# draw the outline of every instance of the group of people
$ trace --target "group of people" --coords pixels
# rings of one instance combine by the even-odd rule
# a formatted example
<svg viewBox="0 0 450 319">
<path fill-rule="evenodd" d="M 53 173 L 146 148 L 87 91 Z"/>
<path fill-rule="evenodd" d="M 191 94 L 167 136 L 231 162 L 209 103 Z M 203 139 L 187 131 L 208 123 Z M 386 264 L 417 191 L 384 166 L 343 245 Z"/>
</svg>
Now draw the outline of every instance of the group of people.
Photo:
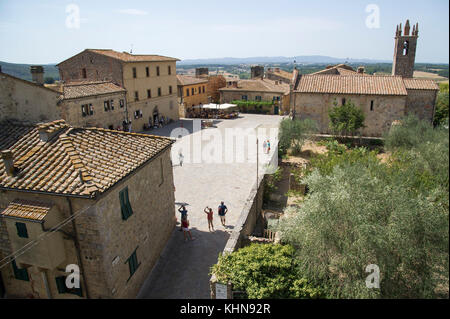
<svg viewBox="0 0 450 319">
<path fill-rule="evenodd" d="M 270 152 L 271 147 L 270 142 L 270 140 L 268 139 L 266 140 L 264 140 L 263 145 L 263 149 L 264 153 L 269 154 Z"/>
<path fill-rule="evenodd" d="M 192 235 L 189 227 L 190 225 L 188 218 L 188 212 L 185 206 L 186 205 L 182 205 L 178 210 L 181 214 L 181 224 L 180 231 L 183 231 L 185 241 L 187 241 L 188 237 L 192 240 L 196 239 Z M 215 232 L 213 221 L 213 217 L 214 213 L 213 209 L 207 206 L 204 210 L 204 212 L 206 215 L 208 223 L 208 228 L 210 232 Z M 228 211 L 228 209 L 223 200 L 218 207 L 218 214 L 220 218 L 222 225 L 226 228 L 226 221 L 225 217 Z"/>
</svg>

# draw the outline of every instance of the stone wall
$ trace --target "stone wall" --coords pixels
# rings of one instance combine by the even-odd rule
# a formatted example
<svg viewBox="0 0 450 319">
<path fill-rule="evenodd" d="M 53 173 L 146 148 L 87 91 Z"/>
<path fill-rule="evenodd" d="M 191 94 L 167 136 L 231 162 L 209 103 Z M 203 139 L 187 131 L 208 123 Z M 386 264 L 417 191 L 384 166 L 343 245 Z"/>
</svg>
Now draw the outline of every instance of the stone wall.
<svg viewBox="0 0 450 319">
<path fill-rule="evenodd" d="M 114 94 L 109 94 L 93 96 L 81 98 L 64 100 L 61 106 L 61 117 L 66 120 L 66 122 L 75 127 L 95 127 L 108 128 L 112 125 L 115 130 L 118 126 L 122 126 L 123 122 L 126 118 L 125 93 L 112 93 Z M 93 108 L 93 115 L 83 116 L 81 106 L 86 104 L 92 104 Z M 103 102 L 107 100 L 113 100 L 114 106 L 114 110 L 105 111 Z M 120 108 L 120 100 L 123 100 L 124 106 Z M 132 117 L 132 113 L 128 112 L 129 117 Z"/>
<path fill-rule="evenodd" d="M 120 61 L 104 55 L 88 51 L 84 51 L 58 64 L 59 71 L 61 80 L 67 82 L 92 80 L 95 81 L 111 81 L 123 87 L 122 64 Z M 86 69 L 86 78 L 83 77 L 83 69 Z"/>
<path fill-rule="evenodd" d="M 435 109 L 435 104 L 437 95 L 437 91 L 431 90 L 412 90 L 408 89 L 408 96 L 406 100 L 406 113 L 411 113 L 417 115 L 420 119 L 432 122 L 433 120 Z"/>
<path fill-rule="evenodd" d="M 35 84 L 31 82 L 12 77 L 0 72 L 0 121 L 4 119 L 24 119 L 31 122 L 40 122 L 57 120 L 61 118 L 60 109 L 58 105 L 59 98 L 61 94 L 41 86 Z"/>
<path fill-rule="evenodd" d="M 335 101 L 341 106 L 344 97 L 346 101 L 352 101 L 356 106 L 361 108 L 365 116 L 365 127 L 361 133 L 365 136 L 380 136 L 390 128 L 392 122 L 401 118 L 405 115 L 406 96 L 392 96 L 370 95 L 349 95 L 327 94 L 299 93 L 295 93 L 291 101 L 295 107 L 296 114 L 297 118 L 308 118 L 316 121 L 319 126 L 320 133 L 326 134 L 330 134 L 329 123 L 329 111 L 333 106 Z M 373 100 L 373 108 L 371 109 L 372 102 Z"/>
</svg>

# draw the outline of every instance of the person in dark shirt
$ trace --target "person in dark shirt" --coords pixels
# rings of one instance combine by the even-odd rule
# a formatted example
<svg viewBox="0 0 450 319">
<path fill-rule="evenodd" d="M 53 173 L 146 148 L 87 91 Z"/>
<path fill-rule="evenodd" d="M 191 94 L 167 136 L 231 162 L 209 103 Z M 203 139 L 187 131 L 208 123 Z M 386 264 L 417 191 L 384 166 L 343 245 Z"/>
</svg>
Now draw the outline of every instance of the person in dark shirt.
<svg viewBox="0 0 450 319">
<path fill-rule="evenodd" d="M 221 222 L 223 226 L 227 226 L 225 224 L 225 216 L 228 211 L 227 207 L 225 206 L 223 201 L 222 201 L 218 208 L 218 215 L 220 216 Z"/>
<path fill-rule="evenodd" d="M 187 217 L 187 212 L 189 211 L 187 211 L 185 206 L 184 205 L 180 205 L 182 206 L 177 210 L 181 213 L 181 220 L 186 219 Z M 180 229 L 181 232 L 183 230 L 181 226 Z"/>
</svg>

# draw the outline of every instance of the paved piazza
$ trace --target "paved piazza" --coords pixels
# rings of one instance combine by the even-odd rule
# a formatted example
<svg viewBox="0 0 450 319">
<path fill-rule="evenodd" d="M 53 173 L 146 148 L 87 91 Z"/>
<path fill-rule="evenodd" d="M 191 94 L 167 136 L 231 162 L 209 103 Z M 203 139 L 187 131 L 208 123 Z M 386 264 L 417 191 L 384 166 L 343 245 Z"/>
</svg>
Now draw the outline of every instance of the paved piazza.
<svg viewBox="0 0 450 319">
<path fill-rule="evenodd" d="M 215 121 L 214 127 L 196 131 L 195 127 L 200 125 L 194 120 L 186 119 L 151 132 L 150 134 L 170 136 L 171 132 L 180 132 L 180 127 L 188 134 L 177 138 L 177 142 L 173 145 L 172 158 L 174 176 L 176 209 L 178 209 L 180 203 L 187 203 L 188 216 L 194 240 L 185 242 L 183 234 L 179 229 L 180 213 L 176 210 L 177 224 L 167 245 L 154 269 L 144 284 L 137 298 L 210 299 L 209 287 L 210 267 L 217 262 L 218 255 L 223 249 L 237 221 L 252 187 L 256 181 L 256 148 L 251 146 L 256 144 L 256 138 L 246 138 L 257 133 L 260 139 L 270 138 L 270 128 L 277 128 L 282 116 L 244 114 L 239 119 Z M 217 212 L 220 201 L 224 201 L 228 209 L 226 222 L 227 228 L 221 225 Z M 206 215 L 203 211 L 206 206 L 213 208 L 215 232 L 209 232 Z M 226 144 L 226 134 L 234 132 L 245 141 L 243 145 L 238 142 Z M 260 142 L 259 161 L 260 165 L 259 173 L 263 174 L 264 163 L 268 163 L 269 155 L 263 154 L 261 140 Z M 183 165 L 179 165 L 179 149 L 185 158 Z M 237 155 L 234 161 L 230 160 L 230 155 Z M 216 157 L 207 156 L 216 153 Z M 262 129 L 265 133 L 259 135 Z"/>
</svg>

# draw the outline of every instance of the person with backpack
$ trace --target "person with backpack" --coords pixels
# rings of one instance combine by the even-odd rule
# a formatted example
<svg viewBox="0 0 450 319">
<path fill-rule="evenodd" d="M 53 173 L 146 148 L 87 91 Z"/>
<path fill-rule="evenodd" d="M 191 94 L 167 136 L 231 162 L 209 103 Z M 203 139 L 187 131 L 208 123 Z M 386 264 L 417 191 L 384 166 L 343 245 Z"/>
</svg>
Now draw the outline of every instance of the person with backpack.
<svg viewBox="0 0 450 319">
<path fill-rule="evenodd" d="M 218 208 L 218 215 L 220 216 L 221 222 L 223 226 L 227 226 L 225 224 L 225 216 L 228 211 L 227 207 L 225 206 L 223 201 L 222 201 Z"/>
</svg>

